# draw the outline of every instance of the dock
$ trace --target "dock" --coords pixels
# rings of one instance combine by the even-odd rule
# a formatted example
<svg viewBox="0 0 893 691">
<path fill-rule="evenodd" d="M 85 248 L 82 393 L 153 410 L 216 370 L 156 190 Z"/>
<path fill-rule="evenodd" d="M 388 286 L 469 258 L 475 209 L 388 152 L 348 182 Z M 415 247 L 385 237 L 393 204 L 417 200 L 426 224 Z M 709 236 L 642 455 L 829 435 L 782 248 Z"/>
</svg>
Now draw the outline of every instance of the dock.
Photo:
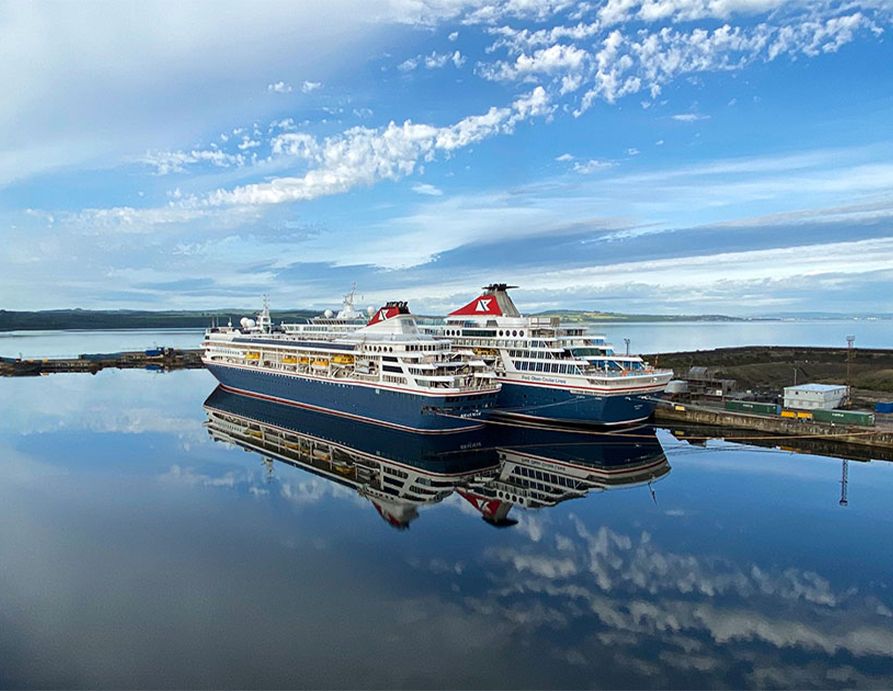
<svg viewBox="0 0 893 691">
<path fill-rule="evenodd" d="M 883 412 L 893 398 L 893 349 L 752 346 L 649 355 L 651 361 L 673 368 L 677 381 L 671 382 L 666 395 L 655 411 L 655 424 L 665 426 L 682 425 L 714 430 L 717 436 L 740 437 L 745 430 L 781 444 L 803 443 L 829 448 L 862 449 L 876 457 L 893 451 L 893 416 Z M 814 405 L 787 398 L 791 389 L 810 391 L 839 390 L 847 400 L 831 402 L 847 410 L 824 410 L 828 405 Z"/>
<path fill-rule="evenodd" d="M 83 354 L 73 358 L 0 358 L 0 376 L 37 376 L 54 373 L 95 373 L 106 368 L 129 369 L 143 369 L 159 371 L 166 371 L 182 369 L 200 369 L 204 366 L 201 360 L 202 349 L 153 348 L 139 351 L 126 351 L 111 353 Z"/>
<path fill-rule="evenodd" d="M 780 444 L 798 442 L 813 443 L 818 442 L 825 450 L 837 446 L 880 450 L 884 459 L 893 460 L 893 424 L 882 421 L 872 427 L 815 422 L 811 420 L 785 418 L 731 411 L 700 404 L 663 402 L 655 409 L 654 420 L 658 426 L 697 426 L 702 429 L 708 428 L 716 432 L 716 436 L 743 436 L 734 432 L 747 430 L 760 433 L 751 437 L 767 441 L 775 440 Z"/>
</svg>

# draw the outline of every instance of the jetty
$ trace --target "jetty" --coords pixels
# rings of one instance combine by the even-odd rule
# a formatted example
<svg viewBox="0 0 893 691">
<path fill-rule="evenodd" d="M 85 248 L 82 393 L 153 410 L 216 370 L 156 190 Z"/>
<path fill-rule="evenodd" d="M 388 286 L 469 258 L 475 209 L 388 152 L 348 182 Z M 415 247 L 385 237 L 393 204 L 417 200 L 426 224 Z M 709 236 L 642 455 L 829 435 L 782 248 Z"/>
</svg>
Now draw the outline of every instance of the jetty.
<svg viewBox="0 0 893 691">
<path fill-rule="evenodd" d="M 77 372 L 94 374 L 104 368 L 133 369 L 144 369 L 156 371 L 166 371 L 182 369 L 199 369 L 203 367 L 201 359 L 202 349 L 153 348 L 148 350 L 108 353 L 82 354 L 77 357 L 65 358 L 16 358 L 0 357 L 0 376 L 37 376 L 54 373 Z"/>
</svg>

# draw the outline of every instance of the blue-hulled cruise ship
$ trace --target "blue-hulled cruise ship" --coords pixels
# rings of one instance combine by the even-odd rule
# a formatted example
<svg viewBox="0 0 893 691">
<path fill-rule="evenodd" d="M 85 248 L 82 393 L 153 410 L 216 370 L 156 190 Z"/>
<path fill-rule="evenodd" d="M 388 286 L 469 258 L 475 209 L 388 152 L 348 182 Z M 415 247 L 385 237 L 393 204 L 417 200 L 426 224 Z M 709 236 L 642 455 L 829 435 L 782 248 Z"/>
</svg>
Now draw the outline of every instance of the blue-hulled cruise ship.
<svg viewBox="0 0 893 691">
<path fill-rule="evenodd" d="M 617 354 L 603 336 L 588 335 L 585 327 L 575 324 L 563 324 L 555 317 L 522 316 L 508 294 L 507 284 L 493 284 L 484 288 L 484 292 L 469 303 L 449 314 L 444 324 L 428 328 L 428 332 L 451 340 L 458 346 L 469 348 L 492 368 L 502 386 L 499 396 L 499 406 L 491 415 L 554 423 L 617 426 L 641 422 L 650 417 L 658 399 L 673 375 L 672 371 L 655 369 L 638 356 Z"/>
<path fill-rule="evenodd" d="M 419 516 L 419 509 L 439 503 L 455 492 L 467 501 L 493 526 L 508 527 L 518 522 L 509 516 L 511 508 L 540 509 L 603 491 L 654 483 L 671 471 L 661 445 L 652 428 L 608 432 L 510 424 L 493 426 L 452 435 L 423 435 L 371 425 L 232 393 L 219 386 L 206 400 L 207 429 L 212 438 L 261 454 L 271 475 L 274 461 L 286 463 L 354 491 L 370 502 L 381 517 L 394 528 L 405 529 Z"/>
<path fill-rule="evenodd" d="M 203 362 L 226 390 L 297 407 L 397 429 L 430 434 L 459 432 L 481 427 L 481 415 L 494 406 L 500 385 L 483 361 L 468 351 L 457 352 L 448 340 L 420 332 L 405 302 L 390 302 L 374 313 L 366 325 L 358 328 L 288 332 L 272 325 L 267 304 L 256 320 L 244 318 L 238 327 L 214 327 L 205 333 Z"/>
<path fill-rule="evenodd" d="M 213 439 L 233 444 L 305 470 L 334 483 L 354 490 L 373 505 L 378 514 L 392 527 L 404 530 L 419 516 L 418 508 L 439 502 L 482 475 L 494 473 L 498 464 L 496 450 L 485 441 L 488 430 L 470 430 L 462 434 L 440 435 L 425 435 L 354 422 L 348 419 L 235 394 L 218 387 L 204 403 L 208 431 Z"/>
</svg>

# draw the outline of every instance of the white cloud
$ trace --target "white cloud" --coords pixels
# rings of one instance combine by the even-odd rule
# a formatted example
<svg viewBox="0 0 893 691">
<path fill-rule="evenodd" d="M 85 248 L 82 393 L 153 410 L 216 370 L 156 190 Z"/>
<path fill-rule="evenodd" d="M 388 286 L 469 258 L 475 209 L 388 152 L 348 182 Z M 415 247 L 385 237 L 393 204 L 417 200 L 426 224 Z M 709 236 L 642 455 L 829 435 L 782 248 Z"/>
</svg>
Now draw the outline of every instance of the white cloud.
<svg viewBox="0 0 893 691">
<path fill-rule="evenodd" d="M 465 64 L 466 59 L 458 49 L 451 53 L 447 52 L 441 53 L 434 51 L 426 55 L 418 55 L 401 62 L 397 67 L 398 71 L 409 72 L 413 71 L 420 66 L 424 66 L 427 70 L 433 70 L 440 69 L 450 64 L 456 68 L 460 68 Z"/>
<path fill-rule="evenodd" d="M 291 93 L 293 89 L 292 86 L 282 81 L 277 82 L 268 84 L 267 87 L 267 91 L 271 93 L 278 93 L 280 94 Z"/>
<path fill-rule="evenodd" d="M 683 113 L 679 114 L 675 114 L 671 116 L 671 119 L 681 122 L 692 122 L 701 121 L 705 120 L 710 119 L 710 116 L 701 114 L 693 113 Z"/>
<path fill-rule="evenodd" d="M 270 182 L 249 184 L 230 190 L 221 189 L 204 197 L 191 200 L 196 206 L 264 205 L 311 199 L 344 192 L 358 186 L 367 186 L 382 180 L 395 180 L 413 173 L 419 161 L 431 161 L 440 153 L 447 154 L 493 136 L 512 132 L 517 124 L 529 118 L 549 116 L 554 109 L 544 88 L 538 87 L 526 95 L 515 100 L 511 107 L 490 108 L 485 114 L 465 117 L 451 126 L 439 127 L 407 121 L 400 125 L 392 122 L 387 127 L 377 130 L 364 127 L 354 127 L 339 135 L 320 141 L 307 134 L 288 134 L 277 137 L 273 143 L 273 152 L 280 151 L 306 159 L 311 167 L 303 176 L 276 178 Z"/>
<path fill-rule="evenodd" d="M 448 40 L 451 42 L 455 42 L 458 39 L 459 35 L 459 31 L 453 31 L 455 32 L 451 32 L 448 36 Z"/>
<path fill-rule="evenodd" d="M 588 87 L 573 114 L 579 115 L 589 109 L 597 99 L 612 103 L 625 96 L 645 91 L 655 98 L 666 84 L 678 77 L 702 72 L 739 70 L 755 61 L 772 61 L 782 55 L 793 57 L 833 52 L 853 40 L 858 31 L 881 32 L 875 21 L 859 11 L 837 16 L 834 8 L 823 7 L 811 13 L 803 3 L 793 5 L 803 16 L 787 17 L 776 25 L 769 21 L 750 26 L 723 25 L 717 28 L 681 30 L 669 27 L 630 30 L 625 27 L 611 28 L 619 19 L 636 17 L 646 22 L 658 21 L 667 16 L 688 20 L 705 16 L 728 16 L 744 10 L 752 13 L 764 11 L 777 3 L 745 0 L 643 0 L 613 0 L 601 9 L 602 21 L 530 31 L 504 26 L 490 31 L 497 37 L 488 51 L 505 49 L 511 58 L 480 63 L 476 71 L 486 79 L 501 81 L 529 81 L 547 79 L 562 96 Z"/>
<path fill-rule="evenodd" d="M 196 149 L 186 152 L 181 151 L 169 152 L 147 152 L 139 161 L 155 167 L 157 175 L 164 175 L 172 173 L 184 172 L 190 165 L 203 163 L 222 168 L 235 166 L 240 167 L 246 165 L 246 158 L 241 154 L 230 154 L 218 149 L 201 150 Z"/>
<path fill-rule="evenodd" d="M 634 147 L 631 147 L 626 150 L 627 155 L 630 156 L 636 156 L 640 154 L 640 150 Z"/>
<path fill-rule="evenodd" d="M 560 75 L 563 80 L 560 93 L 568 93 L 577 89 L 583 81 L 582 72 L 590 56 L 586 51 L 571 45 L 556 44 L 536 51 L 529 55 L 522 53 L 511 63 L 500 61 L 492 65 L 482 65 L 478 71 L 484 78 L 496 81 L 523 80 L 533 79 L 543 76 Z"/>
<path fill-rule="evenodd" d="M 315 82 L 306 80 L 302 82 L 301 89 L 302 93 L 307 94 L 311 93 L 319 89 L 323 86 L 321 82 Z"/>
<path fill-rule="evenodd" d="M 420 183 L 413 186 L 412 189 L 416 193 L 429 196 L 442 196 L 443 192 L 441 189 L 433 185 L 425 183 Z"/>
<path fill-rule="evenodd" d="M 807 3 L 787 0 L 607 0 L 598 13 L 598 18 L 606 25 L 614 24 L 634 19 L 650 22 L 657 22 L 669 19 L 675 21 L 688 21 L 707 18 L 726 19 L 736 14 L 759 14 L 791 4 L 805 5 Z"/>
<path fill-rule="evenodd" d="M 588 175 L 598 171 L 612 168 L 616 166 L 615 162 L 596 159 L 591 159 L 584 162 L 577 162 L 573 164 L 573 171 L 584 175 Z"/>
<path fill-rule="evenodd" d="M 418 67 L 419 61 L 418 55 L 416 58 L 409 58 L 398 64 L 397 69 L 403 72 L 409 72 L 414 70 Z"/>
<path fill-rule="evenodd" d="M 560 155 L 555 158 L 556 161 L 561 162 L 568 162 L 572 160 L 574 160 L 574 156 L 568 153 L 563 153 L 565 154 Z"/>
</svg>

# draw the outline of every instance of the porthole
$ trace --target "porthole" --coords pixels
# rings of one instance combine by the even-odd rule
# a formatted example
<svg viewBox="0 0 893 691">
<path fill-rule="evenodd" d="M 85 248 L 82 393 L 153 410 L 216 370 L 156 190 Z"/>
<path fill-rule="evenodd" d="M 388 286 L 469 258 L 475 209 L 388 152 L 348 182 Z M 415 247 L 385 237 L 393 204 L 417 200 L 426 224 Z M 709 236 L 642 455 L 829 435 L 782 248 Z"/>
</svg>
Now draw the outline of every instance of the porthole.
<svg viewBox="0 0 893 691">
<path fill-rule="evenodd" d="M 516 330 L 513 330 L 512 332 L 512 336 L 515 337 L 517 337 L 518 334 Z"/>
</svg>

